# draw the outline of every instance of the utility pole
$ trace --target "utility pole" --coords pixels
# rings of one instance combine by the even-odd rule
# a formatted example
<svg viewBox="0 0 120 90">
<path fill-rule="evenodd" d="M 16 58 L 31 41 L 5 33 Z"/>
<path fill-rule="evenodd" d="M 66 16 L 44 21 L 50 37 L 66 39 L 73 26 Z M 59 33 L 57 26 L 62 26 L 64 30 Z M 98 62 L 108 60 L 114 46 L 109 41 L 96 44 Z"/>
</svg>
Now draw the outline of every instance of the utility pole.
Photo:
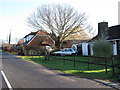
<svg viewBox="0 0 120 90">
<path fill-rule="evenodd" d="M 10 28 L 9 39 L 9 45 L 11 41 L 11 30 Z"/>
</svg>

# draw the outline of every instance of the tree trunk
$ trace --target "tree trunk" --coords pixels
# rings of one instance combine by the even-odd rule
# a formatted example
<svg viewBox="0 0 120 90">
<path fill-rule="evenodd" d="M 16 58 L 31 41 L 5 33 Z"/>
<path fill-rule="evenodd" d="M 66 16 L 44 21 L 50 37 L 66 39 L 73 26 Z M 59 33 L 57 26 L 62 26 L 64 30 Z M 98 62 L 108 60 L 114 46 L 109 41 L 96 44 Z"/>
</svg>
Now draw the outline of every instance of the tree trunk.
<svg viewBox="0 0 120 90">
<path fill-rule="evenodd" d="M 60 43 L 61 45 L 60 38 L 59 36 L 58 36 L 55 42 L 55 45 L 57 49 L 61 49 L 61 48 L 60 45 L 61 47 Z"/>
</svg>

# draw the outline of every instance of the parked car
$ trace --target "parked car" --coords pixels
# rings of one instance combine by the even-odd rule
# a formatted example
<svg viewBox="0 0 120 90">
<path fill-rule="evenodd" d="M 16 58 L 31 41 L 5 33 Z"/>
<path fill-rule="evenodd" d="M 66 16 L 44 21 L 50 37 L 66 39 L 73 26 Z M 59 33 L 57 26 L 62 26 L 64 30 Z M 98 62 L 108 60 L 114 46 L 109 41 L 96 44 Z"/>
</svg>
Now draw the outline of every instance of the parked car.
<svg viewBox="0 0 120 90">
<path fill-rule="evenodd" d="M 71 48 L 67 48 L 63 49 L 59 51 L 53 52 L 54 55 L 62 55 L 60 56 L 67 55 L 73 55 L 77 54 L 77 51 Z"/>
</svg>

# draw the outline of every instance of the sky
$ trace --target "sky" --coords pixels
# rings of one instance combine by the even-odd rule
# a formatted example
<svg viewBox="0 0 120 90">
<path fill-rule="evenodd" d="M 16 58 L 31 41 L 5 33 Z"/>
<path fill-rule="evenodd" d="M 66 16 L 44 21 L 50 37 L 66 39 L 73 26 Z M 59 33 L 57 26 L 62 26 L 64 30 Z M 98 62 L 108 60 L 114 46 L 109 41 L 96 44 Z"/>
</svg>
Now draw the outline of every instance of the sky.
<svg viewBox="0 0 120 90">
<path fill-rule="evenodd" d="M 37 8 L 38 7 L 45 4 L 68 4 L 75 8 L 76 9 L 80 12 L 85 12 L 88 18 L 88 22 L 93 28 L 93 34 L 96 35 L 97 33 L 98 27 L 98 23 L 103 21 L 108 22 L 108 26 L 113 26 L 118 24 L 118 1 L 120 1 L 120 0 L 1 0 L 0 3 L 0 40 L 3 40 L 7 41 L 8 40 L 8 36 L 11 30 L 12 42 L 13 43 L 17 43 L 15 42 L 19 40 L 18 39 L 25 37 L 24 36 L 32 31 L 35 31 L 32 28 L 28 27 L 26 19 L 34 12 Z"/>
<path fill-rule="evenodd" d="M 120 0 L 118 3 L 118 23 L 120 26 Z"/>
</svg>

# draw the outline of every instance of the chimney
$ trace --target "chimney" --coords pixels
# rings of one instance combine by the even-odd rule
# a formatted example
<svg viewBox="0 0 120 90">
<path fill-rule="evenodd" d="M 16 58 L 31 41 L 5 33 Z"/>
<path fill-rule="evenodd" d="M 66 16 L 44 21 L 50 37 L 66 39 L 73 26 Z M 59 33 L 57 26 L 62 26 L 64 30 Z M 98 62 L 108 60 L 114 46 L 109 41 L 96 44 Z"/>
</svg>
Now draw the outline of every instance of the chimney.
<svg viewBox="0 0 120 90">
<path fill-rule="evenodd" d="M 108 22 L 102 22 L 98 23 L 98 35 L 99 39 L 108 39 Z"/>
</svg>

